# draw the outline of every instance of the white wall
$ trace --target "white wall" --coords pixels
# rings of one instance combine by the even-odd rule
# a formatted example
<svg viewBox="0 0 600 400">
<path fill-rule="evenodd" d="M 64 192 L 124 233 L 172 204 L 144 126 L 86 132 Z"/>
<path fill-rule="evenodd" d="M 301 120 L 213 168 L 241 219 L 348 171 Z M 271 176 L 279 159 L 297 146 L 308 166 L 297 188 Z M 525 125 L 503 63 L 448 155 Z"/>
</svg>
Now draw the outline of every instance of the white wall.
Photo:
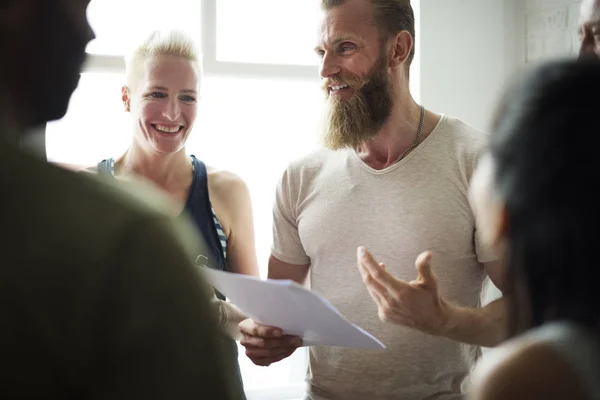
<svg viewBox="0 0 600 400">
<path fill-rule="evenodd" d="M 487 130 L 498 98 L 506 84 L 521 67 L 546 59 L 576 53 L 578 49 L 577 30 L 580 0 L 419 0 L 420 23 L 417 27 L 417 45 L 420 75 L 418 98 L 430 109 L 457 117 L 482 130 Z"/>
<path fill-rule="evenodd" d="M 457 117 L 479 129 L 486 130 L 497 99 L 507 79 L 519 64 L 519 56 L 521 41 L 517 39 L 523 34 L 519 29 L 517 8 L 522 7 L 522 0 L 420 0 L 421 25 L 417 34 L 419 40 L 417 49 L 420 53 L 420 98 L 424 105 L 430 109 Z"/>
</svg>

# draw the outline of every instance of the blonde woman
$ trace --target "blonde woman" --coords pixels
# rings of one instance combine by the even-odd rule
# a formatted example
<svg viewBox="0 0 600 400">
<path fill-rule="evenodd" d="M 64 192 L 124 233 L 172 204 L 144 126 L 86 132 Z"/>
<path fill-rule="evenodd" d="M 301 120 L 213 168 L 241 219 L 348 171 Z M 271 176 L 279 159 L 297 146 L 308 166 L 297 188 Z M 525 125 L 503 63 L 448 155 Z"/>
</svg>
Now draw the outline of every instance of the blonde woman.
<svg viewBox="0 0 600 400">
<path fill-rule="evenodd" d="M 251 204 L 247 186 L 239 177 L 229 172 L 209 167 L 194 156 L 186 153 L 185 146 L 197 116 L 197 108 L 202 77 L 200 60 L 192 40 L 180 31 L 153 32 L 132 54 L 127 61 L 126 83 L 122 88 L 122 100 L 125 111 L 131 115 L 132 140 L 130 146 L 119 158 L 102 160 L 96 167 L 98 173 L 117 177 L 133 175 L 141 176 L 158 187 L 173 200 L 175 215 L 185 211 L 190 215 L 210 250 L 208 265 L 213 268 L 249 275 L 258 275 Z M 241 389 L 241 378 L 237 364 L 237 348 L 235 342 L 227 338 L 231 361 L 235 363 Z"/>
</svg>

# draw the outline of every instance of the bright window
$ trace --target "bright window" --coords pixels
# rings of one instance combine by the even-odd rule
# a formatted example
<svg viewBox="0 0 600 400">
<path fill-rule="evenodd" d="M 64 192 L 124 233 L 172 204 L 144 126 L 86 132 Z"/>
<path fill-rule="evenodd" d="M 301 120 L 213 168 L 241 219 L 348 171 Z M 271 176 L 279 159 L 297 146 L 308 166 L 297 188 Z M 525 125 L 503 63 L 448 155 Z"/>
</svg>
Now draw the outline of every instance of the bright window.
<svg viewBox="0 0 600 400">
<path fill-rule="evenodd" d="M 87 49 L 88 53 L 107 55 L 124 55 L 149 32 L 156 29 L 177 29 L 182 30 L 197 38 L 199 44 L 201 39 L 201 26 L 200 22 L 201 10 L 201 1 L 181 0 L 95 0 L 90 2 L 88 9 L 88 18 L 97 38 L 89 44 Z"/>
<path fill-rule="evenodd" d="M 217 0 L 217 61 L 275 64 L 308 65 L 318 65 L 318 59 L 313 50 L 317 42 L 317 23 L 320 11 L 320 1 L 296 0 L 270 0 L 252 1 L 230 0 Z"/>
<path fill-rule="evenodd" d="M 318 126 L 323 100 L 317 75 L 313 80 L 295 76 L 270 78 L 246 77 L 241 69 L 239 74 L 212 75 L 208 70 L 204 78 L 198 118 L 186 148 L 210 165 L 232 171 L 242 177 L 249 187 L 252 197 L 257 249 L 262 275 L 266 276 L 266 267 L 272 239 L 272 207 L 277 182 L 289 162 L 308 153 L 318 145 Z M 124 71 L 104 71 L 92 65 L 91 72 L 83 73 L 79 86 L 72 97 L 67 115 L 62 120 L 50 123 L 46 129 L 46 150 L 49 161 L 85 166 L 92 165 L 107 157 L 116 157 L 125 150 L 130 140 L 130 117 L 123 109 L 120 93 L 124 80 Z M 187 31 L 201 44 L 201 25 L 200 2 L 196 0 L 172 0 L 167 7 L 166 2 L 153 0 L 96 0 L 91 2 L 88 13 L 97 37 L 88 47 L 88 52 L 101 57 L 121 56 L 130 50 L 135 41 L 154 28 L 175 28 Z M 312 35 L 308 39 L 306 28 L 287 31 L 285 46 L 290 51 L 278 49 L 277 58 L 270 55 L 266 46 L 254 52 L 240 50 L 253 48 L 248 44 L 265 41 L 267 32 L 256 29 L 242 40 L 236 27 L 240 20 L 255 20 L 250 13 L 260 16 L 274 12 L 277 1 L 255 2 L 236 0 L 218 0 L 219 40 L 213 38 L 222 60 L 257 64 L 264 63 L 310 64 L 316 61 L 313 51 L 315 29 L 310 29 Z M 249 399 L 299 399 L 303 396 L 307 354 L 305 349 L 298 350 L 292 357 L 266 368 L 254 366 L 240 347 L 240 365 Z M 314 4 L 304 1 L 295 1 L 294 11 L 305 20 L 297 22 L 316 27 Z M 273 21 L 278 30 L 285 21 Z M 226 15 L 233 9 L 237 9 L 230 20 Z"/>
</svg>

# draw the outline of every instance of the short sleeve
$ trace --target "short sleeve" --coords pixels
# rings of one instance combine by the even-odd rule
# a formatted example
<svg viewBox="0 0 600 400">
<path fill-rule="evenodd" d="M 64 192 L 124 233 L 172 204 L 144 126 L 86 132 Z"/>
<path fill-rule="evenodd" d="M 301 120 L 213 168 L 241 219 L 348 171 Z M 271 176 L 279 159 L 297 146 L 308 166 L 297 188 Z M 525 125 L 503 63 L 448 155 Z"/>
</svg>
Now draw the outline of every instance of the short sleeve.
<svg viewBox="0 0 600 400">
<path fill-rule="evenodd" d="M 310 259 L 307 255 L 302 244 L 298 229 L 297 217 L 298 187 L 294 183 L 293 174 L 290 168 L 288 168 L 277 185 L 276 194 L 273 210 L 273 237 L 272 256 L 286 263 L 300 265 L 306 265 L 310 263 Z"/>
</svg>

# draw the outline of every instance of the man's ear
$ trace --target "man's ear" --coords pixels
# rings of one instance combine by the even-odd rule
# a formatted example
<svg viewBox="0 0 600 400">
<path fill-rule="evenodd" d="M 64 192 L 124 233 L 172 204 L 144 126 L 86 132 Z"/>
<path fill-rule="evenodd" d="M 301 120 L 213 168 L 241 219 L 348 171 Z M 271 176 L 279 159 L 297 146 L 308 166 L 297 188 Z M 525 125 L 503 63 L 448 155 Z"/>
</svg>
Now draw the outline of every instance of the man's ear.
<svg viewBox="0 0 600 400">
<path fill-rule="evenodd" d="M 130 112 L 131 107 L 130 105 L 131 99 L 129 86 L 123 85 L 122 88 L 122 101 L 124 105 L 124 108 L 126 112 Z"/>
<path fill-rule="evenodd" d="M 409 57 L 412 49 L 414 45 L 413 39 L 411 35 L 408 31 L 401 31 L 396 36 L 391 39 L 391 54 L 389 60 L 390 64 L 390 68 L 394 69 L 405 64 Z"/>
</svg>

